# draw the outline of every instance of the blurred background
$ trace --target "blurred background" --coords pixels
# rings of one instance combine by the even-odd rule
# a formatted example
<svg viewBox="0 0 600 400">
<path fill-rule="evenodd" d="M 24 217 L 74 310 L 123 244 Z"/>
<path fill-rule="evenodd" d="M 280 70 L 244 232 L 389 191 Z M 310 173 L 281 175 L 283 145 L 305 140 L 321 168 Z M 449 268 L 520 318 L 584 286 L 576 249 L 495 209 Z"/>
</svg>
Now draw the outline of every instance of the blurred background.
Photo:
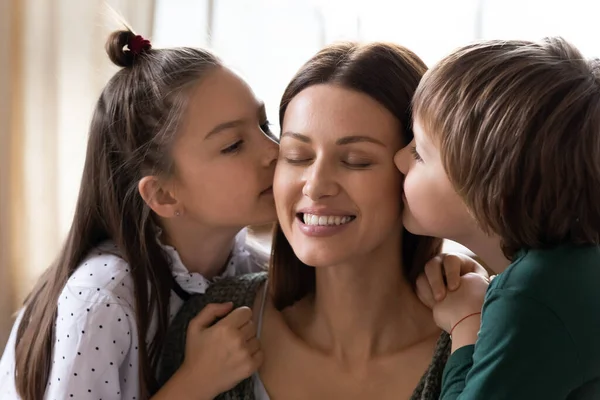
<svg viewBox="0 0 600 400">
<path fill-rule="evenodd" d="M 137 33 L 150 38 L 155 47 L 178 46 L 198 46 L 210 48 L 246 78 L 259 96 L 266 101 L 270 121 L 276 125 L 279 99 L 288 81 L 304 62 L 326 44 L 339 40 L 393 41 L 412 49 L 430 66 L 456 47 L 477 39 L 539 39 L 545 36 L 560 35 L 576 44 L 586 56 L 600 56 L 600 25 L 597 20 L 600 9 L 599 0 L 240 0 L 0 0 L 0 352 L 4 347 L 14 314 L 42 270 L 52 262 L 69 228 L 79 187 L 89 123 L 94 104 L 104 84 L 115 71 L 104 52 L 104 43 L 108 34 L 121 26 L 106 4 L 119 12 Z"/>
</svg>

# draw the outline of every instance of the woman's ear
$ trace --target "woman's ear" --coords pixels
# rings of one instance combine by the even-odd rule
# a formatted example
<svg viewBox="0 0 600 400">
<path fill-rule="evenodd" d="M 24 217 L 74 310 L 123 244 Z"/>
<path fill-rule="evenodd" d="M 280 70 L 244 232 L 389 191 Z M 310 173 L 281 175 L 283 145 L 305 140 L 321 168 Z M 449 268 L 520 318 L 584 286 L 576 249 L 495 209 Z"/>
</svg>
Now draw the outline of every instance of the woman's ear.
<svg viewBox="0 0 600 400">
<path fill-rule="evenodd" d="M 182 213 L 182 206 L 174 195 L 173 191 L 164 185 L 164 181 L 155 176 L 144 176 L 138 184 L 138 189 L 141 196 L 145 203 L 159 216 L 165 218 L 170 218 L 178 216 Z"/>
</svg>

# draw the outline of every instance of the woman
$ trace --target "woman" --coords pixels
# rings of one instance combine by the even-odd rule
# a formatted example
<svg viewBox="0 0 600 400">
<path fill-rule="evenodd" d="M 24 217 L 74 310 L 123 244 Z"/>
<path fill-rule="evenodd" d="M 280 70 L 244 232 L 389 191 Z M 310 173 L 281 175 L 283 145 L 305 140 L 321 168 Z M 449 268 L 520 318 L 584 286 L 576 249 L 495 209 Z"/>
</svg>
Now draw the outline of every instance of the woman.
<svg viewBox="0 0 600 400">
<path fill-rule="evenodd" d="M 160 380 L 165 380 L 183 360 L 186 325 L 188 334 L 196 329 L 194 315 L 208 302 L 234 300 L 237 306 L 251 305 L 265 360 L 256 375 L 224 394 L 222 398 L 267 399 L 368 399 L 433 399 L 438 397 L 442 371 L 449 349 L 449 338 L 435 325 L 430 311 L 415 294 L 414 285 L 426 262 L 440 252 L 441 240 L 409 234 L 402 226 L 402 178 L 393 161 L 394 153 L 412 140 L 410 106 L 411 98 L 427 66 L 414 54 L 401 46 L 379 43 L 364 45 L 346 43 L 328 46 L 306 63 L 294 77 L 284 93 L 280 108 L 281 135 L 280 152 L 273 188 L 279 222 L 273 242 L 273 257 L 265 290 L 258 289 L 266 277 L 262 274 L 219 282 L 203 296 L 190 300 L 175 319 L 166 343 Z"/>
</svg>

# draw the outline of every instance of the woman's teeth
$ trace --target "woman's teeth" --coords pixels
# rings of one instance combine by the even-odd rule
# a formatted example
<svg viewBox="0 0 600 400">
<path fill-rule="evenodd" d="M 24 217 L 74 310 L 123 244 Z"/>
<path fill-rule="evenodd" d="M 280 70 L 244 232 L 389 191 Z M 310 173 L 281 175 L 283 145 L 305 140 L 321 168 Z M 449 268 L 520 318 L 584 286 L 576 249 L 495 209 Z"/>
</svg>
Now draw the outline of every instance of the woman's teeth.
<svg viewBox="0 0 600 400">
<path fill-rule="evenodd" d="M 333 216 L 317 215 L 305 213 L 301 215 L 304 224 L 308 225 L 331 226 L 344 224 L 349 222 L 355 218 L 352 216 Z"/>
</svg>

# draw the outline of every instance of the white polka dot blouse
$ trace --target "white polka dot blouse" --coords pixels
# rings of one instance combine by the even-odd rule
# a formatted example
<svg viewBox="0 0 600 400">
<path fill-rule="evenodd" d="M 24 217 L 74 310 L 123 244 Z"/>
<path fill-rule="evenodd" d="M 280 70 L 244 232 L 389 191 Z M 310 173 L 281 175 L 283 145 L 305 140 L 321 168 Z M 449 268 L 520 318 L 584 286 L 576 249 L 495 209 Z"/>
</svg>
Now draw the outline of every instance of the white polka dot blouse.
<svg viewBox="0 0 600 400">
<path fill-rule="evenodd" d="M 130 400 L 139 399 L 138 375 L 138 337 L 135 317 L 133 283 L 129 265 L 115 254 L 116 247 L 111 242 L 105 242 L 92 252 L 69 279 L 60 296 L 55 331 L 52 365 L 44 400 L 84 399 L 89 400 Z M 236 245 L 226 269 L 219 278 L 263 270 L 267 261 L 264 255 L 249 248 L 246 243 L 246 229 L 236 237 Z M 0 362 L 0 397 L 4 400 L 18 400 L 14 382 L 15 338 L 17 329 L 22 314 L 22 310 L 16 321 Z M 198 273 L 189 273 L 181 261 L 175 249 L 168 246 L 163 246 L 172 259 L 172 274 L 182 289 L 189 293 L 204 293 L 211 282 Z M 170 301 L 170 315 L 172 319 L 184 302 L 172 291 Z M 153 321 L 146 340 L 150 341 L 155 333 L 155 321 Z"/>
</svg>

